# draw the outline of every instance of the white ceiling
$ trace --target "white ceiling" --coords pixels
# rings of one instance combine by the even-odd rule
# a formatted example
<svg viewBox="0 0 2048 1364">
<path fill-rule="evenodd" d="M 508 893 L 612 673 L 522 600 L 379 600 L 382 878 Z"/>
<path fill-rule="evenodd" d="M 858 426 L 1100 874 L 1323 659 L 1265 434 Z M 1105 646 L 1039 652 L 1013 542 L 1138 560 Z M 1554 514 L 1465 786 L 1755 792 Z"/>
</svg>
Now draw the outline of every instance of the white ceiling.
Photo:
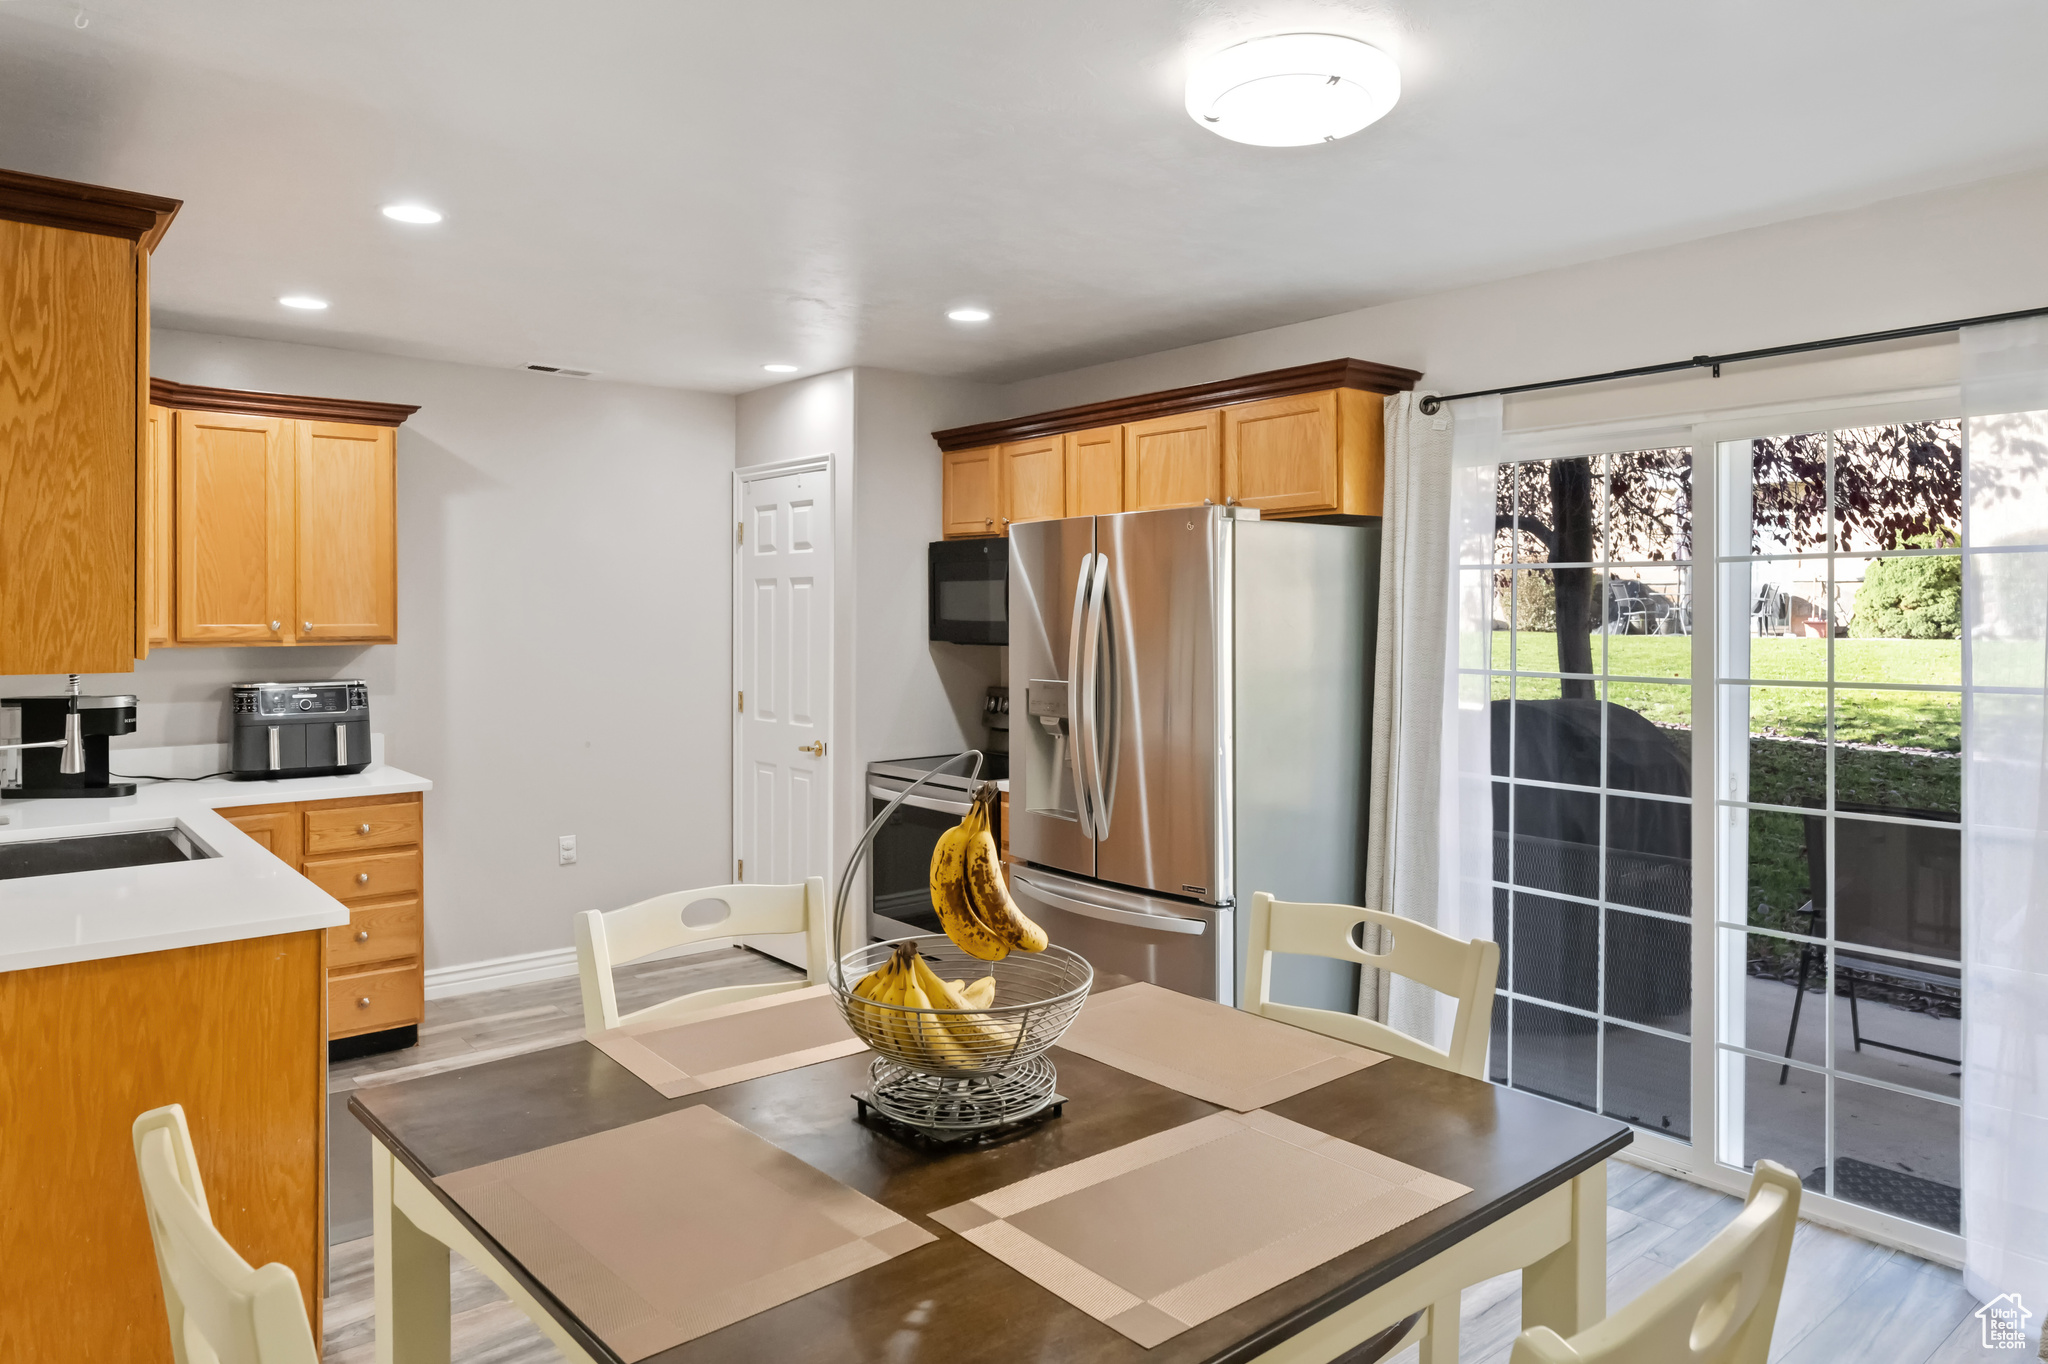
<svg viewBox="0 0 2048 1364">
<path fill-rule="evenodd" d="M 1226 0 L 82 0 L 0 0 L 0 165 L 184 198 L 186 207 L 154 260 L 153 297 L 165 324 L 498 365 L 563 364 L 631 380 L 734 392 L 778 381 L 759 366 L 784 360 L 814 371 L 855 363 L 1003 381 L 1360 307 L 1371 303 L 2048 164 L 2048 5 L 2035 0 L 1721 0 L 1717 3 Z M 1298 28 L 1346 32 L 1387 46 L 1404 66 L 1405 98 L 1386 120 L 1341 143 L 1298 149 L 1245 148 L 1203 132 L 1179 108 L 1184 59 L 1242 37 Z M 422 200 L 448 214 L 432 229 L 389 224 L 375 210 L 393 200 Z M 331 298 L 326 314 L 287 314 L 274 300 L 291 291 Z M 996 314 L 981 328 L 946 322 L 944 310 L 971 302 Z"/>
</svg>

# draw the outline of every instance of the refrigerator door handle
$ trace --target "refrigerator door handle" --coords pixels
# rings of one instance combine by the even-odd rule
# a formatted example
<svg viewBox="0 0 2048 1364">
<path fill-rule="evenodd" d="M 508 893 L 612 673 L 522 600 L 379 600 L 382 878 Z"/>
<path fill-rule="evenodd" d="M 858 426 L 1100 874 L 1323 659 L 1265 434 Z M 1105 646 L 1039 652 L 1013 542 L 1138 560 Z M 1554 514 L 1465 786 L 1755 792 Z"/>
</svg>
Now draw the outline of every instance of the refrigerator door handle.
<svg viewBox="0 0 2048 1364">
<path fill-rule="evenodd" d="M 1205 920 L 1175 915 L 1118 909 L 1065 895 L 1031 878 L 1023 868 L 1012 870 L 1012 879 L 1027 888 L 1029 894 L 1071 913 L 1098 920 L 1156 931 L 1198 936 L 1206 932 L 1207 924 Z"/>
<path fill-rule="evenodd" d="M 1084 701 L 1083 641 L 1087 602 L 1097 555 L 1090 551 L 1081 561 L 1070 624 L 1070 636 L 1066 675 L 1069 689 L 1069 733 L 1066 740 L 1067 754 L 1072 772 L 1078 819 L 1084 834 L 1091 839 L 1096 835 L 1091 790 L 1083 754 L 1093 752 L 1093 740 L 1087 723 L 1091 712 Z"/>
<path fill-rule="evenodd" d="M 1097 552 L 1094 556 L 1093 572 L 1088 583 L 1087 617 L 1082 651 L 1079 709 L 1086 738 L 1077 741 L 1077 748 L 1085 745 L 1089 792 L 1085 808 L 1089 812 L 1085 823 L 1091 837 L 1100 840 L 1109 836 L 1100 718 L 1097 710 L 1108 576 L 1108 555 Z"/>
</svg>

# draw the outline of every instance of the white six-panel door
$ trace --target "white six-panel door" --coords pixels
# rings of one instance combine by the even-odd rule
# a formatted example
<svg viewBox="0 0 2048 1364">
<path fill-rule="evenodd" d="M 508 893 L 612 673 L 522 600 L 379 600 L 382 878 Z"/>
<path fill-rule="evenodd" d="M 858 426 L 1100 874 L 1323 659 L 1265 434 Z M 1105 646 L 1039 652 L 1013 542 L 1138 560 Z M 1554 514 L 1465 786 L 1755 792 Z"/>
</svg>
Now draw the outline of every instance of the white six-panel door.
<svg viewBox="0 0 2048 1364">
<path fill-rule="evenodd" d="M 736 474 L 734 638 L 735 654 L 735 736 L 734 755 L 735 879 L 751 883 L 795 883 L 815 874 L 831 880 L 830 803 L 832 684 L 832 498 L 828 457 L 767 471 L 743 469 Z M 752 945 L 801 961 L 801 941 L 762 940 Z"/>
</svg>

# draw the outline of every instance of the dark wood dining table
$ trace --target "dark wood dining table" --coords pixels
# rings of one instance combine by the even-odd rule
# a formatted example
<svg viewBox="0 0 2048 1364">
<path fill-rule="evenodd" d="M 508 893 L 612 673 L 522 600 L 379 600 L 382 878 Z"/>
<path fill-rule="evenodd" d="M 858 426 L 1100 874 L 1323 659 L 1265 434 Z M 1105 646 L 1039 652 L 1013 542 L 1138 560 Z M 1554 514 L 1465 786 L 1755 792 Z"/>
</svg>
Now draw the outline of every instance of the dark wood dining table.
<svg viewBox="0 0 2048 1364">
<path fill-rule="evenodd" d="M 663 1364 L 766 1360 L 1103 1364 L 1321 1361 L 1433 1304 L 1446 1304 L 1425 1359 L 1456 1360 L 1457 1290 L 1503 1272 L 1523 1272 L 1523 1322 L 1571 1334 L 1605 1315 L 1605 1160 L 1630 1142 L 1628 1126 L 1562 1104 L 1396 1057 L 1270 1105 L 1276 1114 L 1470 1187 L 1462 1196 L 1147 1350 L 931 1220 L 933 1211 L 1219 1111 L 1216 1106 L 1057 1047 L 1053 1053 L 1064 1114 L 996 1143 L 948 1149 L 906 1142 L 856 1121 L 853 1094 L 866 1090 L 868 1053 L 834 1060 L 669 1100 L 593 1046 L 580 1042 L 356 1092 L 348 1107 L 373 1135 L 377 1357 L 381 1364 L 447 1364 L 450 1345 L 448 1250 L 453 1247 L 499 1283 L 571 1360 L 614 1361 L 618 1358 L 537 1279 L 438 1189 L 436 1177 L 703 1104 L 937 1235 L 939 1240 L 651 1357 Z M 678 1178 L 716 1178 L 717 1171 L 677 1170 Z"/>
</svg>

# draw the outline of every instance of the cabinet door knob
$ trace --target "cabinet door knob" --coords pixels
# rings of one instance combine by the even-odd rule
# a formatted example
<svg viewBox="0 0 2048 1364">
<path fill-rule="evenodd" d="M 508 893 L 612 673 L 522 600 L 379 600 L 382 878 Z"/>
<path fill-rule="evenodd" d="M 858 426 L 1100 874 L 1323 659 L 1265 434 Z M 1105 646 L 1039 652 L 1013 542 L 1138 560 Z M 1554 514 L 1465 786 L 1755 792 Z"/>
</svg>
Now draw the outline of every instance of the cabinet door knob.
<svg viewBox="0 0 2048 1364">
<path fill-rule="evenodd" d="M 355 940 L 359 943 L 363 943 L 368 941 L 370 937 L 368 930 L 359 930 L 355 936 Z"/>
<path fill-rule="evenodd" d="M 366 1009 L 370 1007 L 372 1002 L 369 996 L 361 997 L 357 1000 L 357 1007 Z"/>
<path fill-rule="evenodd" d="M 271 630 L 275 632 L 281 629 L 281 621 L 273 620 L 270 625 Z"/>
<path fill-rule="evenodd" d="M 359 825 L 357 831 L 359 835 L 367 836 L 371 831 L 371 827 L 367 822 Z"/>
<path fill-rule="evenodd" d="M 309 634 L 313 628 L 313 623 L 309 620 L 303 621 L 303 630 Z"/>
<path fill-rule="evenodd" d="M 368 872 L 361 872 L 356 877 L 357 884 L 367 884 L 371 878 Z"/>
</svg>

